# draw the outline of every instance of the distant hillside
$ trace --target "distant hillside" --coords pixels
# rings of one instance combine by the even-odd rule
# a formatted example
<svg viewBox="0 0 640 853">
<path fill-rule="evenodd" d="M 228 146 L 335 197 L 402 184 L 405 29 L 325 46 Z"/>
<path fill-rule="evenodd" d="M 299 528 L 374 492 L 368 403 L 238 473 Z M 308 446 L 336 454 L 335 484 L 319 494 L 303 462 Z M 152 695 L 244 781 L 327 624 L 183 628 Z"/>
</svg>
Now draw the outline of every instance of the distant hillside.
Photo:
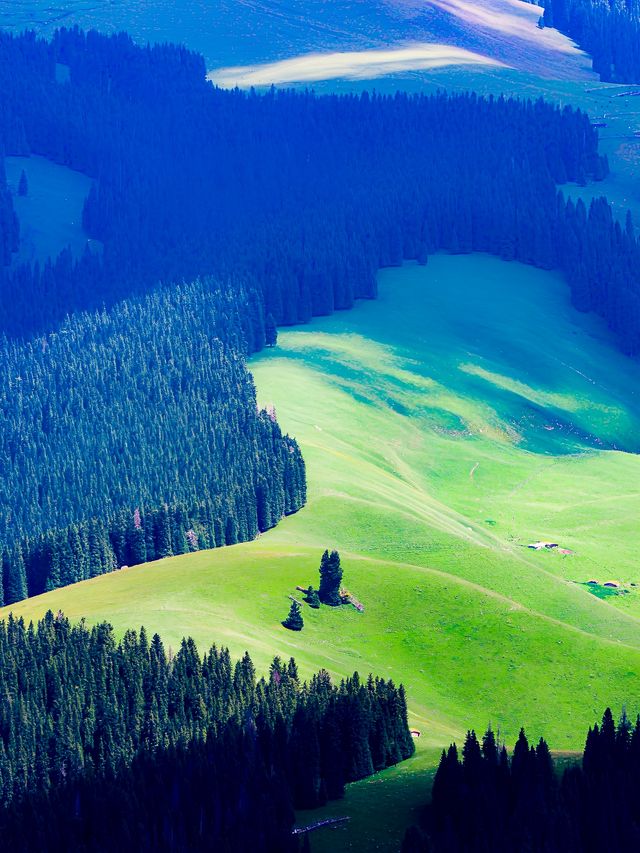
<svg viewBox="0 0 640 853">
<path fill-rule="evenodd" d="M 594 69 L 604 81 L 623 83 L 640 83 L 640 3 L 636 0 L 624 0 L 618 3 L 607 0 L 545 0 L 543 21 L 546 26 L 555 28 L 571 37 L 592 56 Z"/>
<path fill-rule="evenodd" d="M 48 37 L 60 26 L 94 29 L 110 34 L 126 31 L 140 44 L 169 42 L 182 44 L 204 56 L 208 70 L 286 60 L 310 53 L 351 52 L 399 48 L 412 44 L 456 46 L 523 71 L 561 79 L 588 79 L 589 60 L 568 39 L 551 29 L 541 32 L 536 25 L 542 10 L 528 3 L 499 0 L 383 0 L 374 3 L 339 0 L 250 0 L 246 3 L 223 0 L 195 3 L 190 0 L 147 0 L 143 4 L 127 0 L 106 4 L 89 3 L 85 0 L 27 0 L 21 3 L 0 0 L 0 25 L 18 32 L 28 28 Z"/>
</svg>

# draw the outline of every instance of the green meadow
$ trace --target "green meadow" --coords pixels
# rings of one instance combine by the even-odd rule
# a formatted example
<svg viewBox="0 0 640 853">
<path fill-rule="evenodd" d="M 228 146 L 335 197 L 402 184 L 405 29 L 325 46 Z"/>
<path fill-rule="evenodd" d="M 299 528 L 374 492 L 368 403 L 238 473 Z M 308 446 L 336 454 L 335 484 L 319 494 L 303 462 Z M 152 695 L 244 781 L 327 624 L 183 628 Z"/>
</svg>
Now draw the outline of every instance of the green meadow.
<svg viewBox="0 0 640 853">
<path fill-rule="evenodd" d="M 275 654 L 296 656 L 305 675 L 323 666 L 337 676 L 373 671 L 407 685 L 412 724 L 422 731 L 417 757 L 399 767 L 352 787 L 345 801 L 324 811 L 354 817 L 345 829 L 315 833 L 313 849 L 373 849 L 395 849 L 401 829 L 426 795 L 427 779 L 440 748 L 472 726 L 482 730 L 490 721 L 511 744 L 523 724 L 532 737 L 545 736 L 555 750 L 580 750 L 586 729 L 607 705 L 640 711 L 640 571 L 638 564 L 640 497 L 640 432 L 639 365 L 618 353 L 601 323 L 570 308 L 567 289 L 559 276 L 484 256 L 437 256 L 426 265 L 380 271 L 378 299 L 280 334 L 278 347 L 251 360 L 260 403 L 275 404 L 281 424 L 300 441 L 308 467 L 309 501 L 306 508 L 254 542 L 123 570 L 14 605 L 13 612 L 31 620 L 59 607 L 72 619 L 109 620 L 119 632 L 143 624 L 174 646 L 191 633 L 203 649 L 209 643 L 227 644 L 236 656 L 248 649 L 261 670 Z M 280 627 L 296 585 L 316 582 L 320 553 L 327 546 L 341 550 L 347 587 L 366 605 L 363 615 L 351 608 L 304 610 L 305 629 L 298 635 Z M 585 582 L 619 583 L 619 594 L 593 595 Z M 557 543 L 571 554 L 525 547 L 539 540 Z M 383 836 L 371 813 L 387 814 Z"/>
<path fill-rule="evenodd" d="M 88 241 L 82 226 L 82 212 L 85 199 L 91 187 L 91 179 L 85 175 L 38 156 L 24 157 L 7 157 L 5 162 L 9 186 L 14 194 L 14 206 L 20 222 L 20 248 L 13 265 L 36 261 L 43 262 L 50 257 L 54 258 L 68 246 L 76 256 L 81 255 Z M 24 169 L 28 182 L 28 192 L 26 198 L 16 195 L 20 176 Z M 89 241 L 96 248 L 96 241 Z"/>
<path fill-rule="evenodd" d="M 413 759 L 350 787 L 344 800 L 298 817 L 301 825 L 329 816 L 350 816 L 346 826 L 312 833 L 313 852 L 398 850 L 403 831 L 425 801 L 440 749 L 472 726 L 482 731 L 490 721 L 511 746 L 522 724 L 533 739 L 544 735 L 554 750 L 579 751 L 587 727 L 609 706 L 640 712 L 640 529 L 640 366 L 620 354 L 599 321 L 571 310 L 566 286 L 559 276 L 484 256 L 437 256 L 424 268 L 413 265 L 379 272 L 379 299 L 296 329 L 280 331 L 278 347 L 251 360 L 260 404 L 275 404 L 281 425 L 299 440 L 307 463 L 310 496 L 306 508 L 254 542 L 130 568 L 14 605 L 13 613 L 28 620 L 61 608 L 69 618 L 111 622 L 119 633 L 143 625 L 175 649 L 184 635 L 193 635 L 202 650 L 212 643 L 228 645 L 236 657 L 248 649 L 260 671 L 277 655 L 296 657 L 305 676 L 324 666 L 338 679 L 357 670 L 403 681 L 408 690 L 411 725 L 422 731 Z M 600 124 L 601 151 L 608 155 L 612 174 L 601 184 L 564 189 L 586 200 L 605 193 L 621 218 L 629 207 L 640 221 L 640 103 L 623 88 L 600 83 L 585 65 L 581 79 L 550 79 L 516 69 L 477 66 L 390 75 L 376 80 L 317 81 L 316 91 L 462 90 L 547 99 L 584 108 Z M 7 159 L 8 182 L 15 189 L 22 167 L 28 172 L 29 195 L 15 200 L 23 234 L 19 260 L 41 260 L 69 245 L 78 254 L 87 245 L 80 214 L 91 179 L 37 157 Z M 280 627 L 297 584 L 316 583 L 320 554 L 328 546 L 341 550 L 346 584 L 366 609 L 304 609 L 305 629 L 297 635 Z M 269 28 L 269 44 L 229 39 L 229 28 L 245 26 L 241 13 L 217 31 L 221 45 L 232 45 L 227 62 L 253 61 L 291 56 L 297 22 L 288 22 L 278 42 Z M 99 10 L 81 0 L 56 5 L 56 17 L 81 14 L 83 23 L 98 23 Z M 192 31 L 186 18 L 186 39 L 222 62 L 221 48 L 200 25 Z M 47 3 L 14 11 L 17 27 L 39 23 L 31 7 L 51 13 Z M 526 546 L 537 541 L 557 543 L 561 548 L 533 550 Z M 237 54 L 241 42 L 257 55 Z M 142 36 L 149 37 L 134 3 Z"/>
</svg>

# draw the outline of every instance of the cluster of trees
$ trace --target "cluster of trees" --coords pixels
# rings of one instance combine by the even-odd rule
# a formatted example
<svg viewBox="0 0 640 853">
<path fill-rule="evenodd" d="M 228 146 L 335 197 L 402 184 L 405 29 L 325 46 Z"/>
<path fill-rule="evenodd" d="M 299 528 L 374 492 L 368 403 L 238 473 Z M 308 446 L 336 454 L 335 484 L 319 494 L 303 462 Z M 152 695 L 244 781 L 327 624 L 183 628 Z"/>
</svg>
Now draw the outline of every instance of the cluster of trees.
<svg viewBox="0 0 640 853">
<path fill-rule="evenodd" d="M 267 678 L 257 679 L 249 654 L 233 664 L 227 650 L 214 647 L 202 658 L 191 640 L 184 640 L 175 655 L 167 654 L 159 637 L 129 631 L 118 644 L 109 625 L 73 626 L 60 614 L 49 613 L 35 626 L 11 619 L 0 625 L 0 831 L 4 845 L 25 851 L 205 851 L 290 851 L 294 807 L 311 808 L 343 795 L 345 785 L 410 756 L 414 748 L 407 725 L 404 688 L 371 676 L 364 684 L 357 674 L 335 686 L 324 670 L 302 684 L 295 661 L 274 660 Z"/>
<path fill-rule="evenodd" d="M 4 158 L 1 153 L 2 149 L 0 146 L 0 270 L 11 263 L 13 253 L 17 252 L 19 245 L 19 222 L 14 209 L 12 197 L 7 182 Z"/>
<path fill-rule="evenodd" d="M 71 309 L 113 302 L 137 288 L 214 273 L 226 281 L 230 270 L 241 271 L 260 289 L 266 313 L 279 324 L 301 322 L 376 294 L 376 269 L 412 258 L 425 262 L 429 253 L 441 249 L 457 252 L 485 251 L 545 268 L 562 267 L 576 288 L 590 276 L 585 253 L 594 235 L 587 232 L 587 219 L 556 196 L 556 183 L 603 177 L 608 166 L 597 154 L 597 137 L 584 113 L 546 104 L 461 95 L 329 96 L 275 90 L 264 94 L 219 91 L 206 82 L 202 59 L 173 46 L 137 48 L 123 35 L 112 37 L 62 30 L 48 43 L 31 36 L 0 35 L 0 139 L 10 153 L 36 152 L 97 178 L 85 206 L 84 223 L 90 234 L 104 244 L 104 255 L 88 254 L 74 262 L 58 259 L 43 267 L 17 270 L 1 282 L 0 326 L 12 335 L 28 333 L 54 322 Z M 597 281 L 598 297 L 594 304 L 620 336 L 625 350 L 636 351 L 640 340 L 638 244 L 622 244 L 614 223 L 597 216 L 597 247 L 612 273 Z M 70 68 L 69 82 L 58 83 L 56 61 Z M 33 296 L 44 290 L 51 296 L 43 304 Z M 578 247 L 567 258 L 566 243 Z"/>
<path fill-rule="evenodd" d="M 622 83 L 640 83 L 640 0 L 545 0 L 542 22 L 545 26 L 554 27 L 569 36 L 591 55 L 594 69 L 604 81 Z"/>
<path fill-rule="evenodd" d="M 408 829 L 401 853 L 523 853 L 622 853 L 640 848 L 640 716 L 633 726 L 623 712 L 617 727 L 608 708 L 600 724 L 589 729 L 581 763 L 570 764 L 560 776 L 544 739 L 531 746 L 522 730 L 511 756 L 497 741 L 490 728 L 480 742 L 473 731 L 468 732 L 460 757 L 454 743 L 443 754 L 434 780 L 431 802 L 424 812 L 422 825 Z"/>
<path fill-rule="evenodd" d="M 25 597 L 127 565 L 251 539 L 303 505 L 306 497 L 305 467 L 296 441 L 281 433 L 273 411 L 257 411 L 254 383 L 243 362 L 247 338 L 263 335 L 259 297 L 238 288 L 245 308 L 239 315 L 237 301 L 214 281 L 208 279 L 125 301 L 108 312 L 75 314 L 56 331 L 24 343 L 0 341 L 0 538 L 2 557 L 1 603 L 12 603 Z"/>
<path fill-rule="evenodd" d="M 318 591 L 311 585 L 306 589 L 304 600 L 311 608 L 318 609 L 322 603 L 329 606 L 338 606 L 345 603 L 341 590 L 341 584 L 343 573 L 339 553 L 335 550 L 329 551 L 325 550 L 322 556 L 319 570 L 320 582 Z M 304 627 L 304 622 L 300 604 L 293 598 L 288 616 L 282 623 L 284 627 L 290 630 L 299 631 Z"/>
<path fill-rule="evenodd" d="M 342 604 L 342 600 L 340 596 L 340 591 L 343 574 L 339 553 L 335 550 L 329 551 L 326 549 L 322 556 L 319 570 L 320 578 L 320 583 L 318 593 L 318 597 L 321 603 L 331 606 L 338 606 Z"/>
</svg>

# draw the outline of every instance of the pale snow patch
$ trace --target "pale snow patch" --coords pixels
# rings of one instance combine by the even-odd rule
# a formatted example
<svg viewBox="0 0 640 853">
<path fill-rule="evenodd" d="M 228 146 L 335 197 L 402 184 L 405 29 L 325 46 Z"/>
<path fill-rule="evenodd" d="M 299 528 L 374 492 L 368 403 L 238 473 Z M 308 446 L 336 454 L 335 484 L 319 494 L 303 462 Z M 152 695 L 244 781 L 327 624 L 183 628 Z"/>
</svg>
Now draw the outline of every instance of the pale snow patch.
<svg viewBox="0 0 640 853">
<path fill-rule="evenodd" d="M 491 58 L 459 47 L 441 44 L 417 43 L 394 49 L 357 51 L 353 52 L 312 53 L 275 62 L 258 65 L 236 66 L 213 70 L 207 75 L 210 81 L 223 88 L 244 88 L 274 85 L 285 83 L 300 83 L 334 79 L 372 79 L 394 73 L 442 68 L 447 66 L 478 65 L 505 67 L 503 63 Z"/>
</svg>

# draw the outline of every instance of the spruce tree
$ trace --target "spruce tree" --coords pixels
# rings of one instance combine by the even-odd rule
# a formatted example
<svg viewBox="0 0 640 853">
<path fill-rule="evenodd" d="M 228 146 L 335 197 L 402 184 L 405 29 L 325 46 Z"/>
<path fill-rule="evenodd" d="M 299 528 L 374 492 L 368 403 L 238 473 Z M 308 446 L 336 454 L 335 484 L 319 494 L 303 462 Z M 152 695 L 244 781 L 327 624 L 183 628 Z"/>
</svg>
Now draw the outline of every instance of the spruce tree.
<svg viewBox="0 0 640 853">
<path fill-rule="evenodd" d="M 128 565 L 136 565 L 145 562 L 147 558 L 145 532 L 142 522 L 142 517 L 139 509 L 137 507 L 133 513 L 132 522 L 127 531 L 127 539 Z"/>
<path fill-rule="evenodd" d="M 302 630 L 304 624 L 300 606 L 296 601 L 292 601 L 289 613 L 286 619 L 281 624 L 286 628 L 293 631 L 298 631 Z"/>
<path fill-rule="evenodd" d="M 314 609 L 318 609 L 321 603 L 319 598 L 318 591 L 314 589 L 312 585 L 310 585 L 307 590 L 305 597 L 305 601 L 310 607 Z"/>
<path fill-rule="evenodd" d="M 400 853 L 428 853 L 429 848 L 427 840 L 421 831 L 418 826 L 410 826 L 406 832 L 402 844 Z"/>
<path fill-rule="evenodd" d="M 18 602 L 28 597 L 27 583 L 25 567 L 23 556 L 20 547 L 16 545 L 5 562 L 4 577 L 4 596 L 6 605 Z"/>
<path fill-rule="evenodd" d="M 295 659 L 291 657 L 287 666 L 287 672 L 290 678 L 295 682 L 299 682 L 299 674 L 297 665 Z"/>
<path fill-rule="evenodd" d="M 170 520 L 168 507 L 165 503 L 160 509 L 156 517 L 156 526 L 155 549 L 157 558 L 164 558 L 172 554 L 171 541 Z"/>
<path fill-rule="evenodd" d="M 273 316 L 270 312 L 266 317 L 265 322 L 265 346 L 272 347 L 277 344 L 277 339 L 278 335 L 276 323 Z"/>
<path fill-rule="evenodd" d="M 334 550 L 330 552 L 326 549 L 321 559 L 320 570 L 320 584 L 318 593 L 321 603 L 331 606 L 339 606 L 342 602 L 339 594 L 342 578 L 342 569 L 340 563 L 339 553 Z"/>
</svg>

